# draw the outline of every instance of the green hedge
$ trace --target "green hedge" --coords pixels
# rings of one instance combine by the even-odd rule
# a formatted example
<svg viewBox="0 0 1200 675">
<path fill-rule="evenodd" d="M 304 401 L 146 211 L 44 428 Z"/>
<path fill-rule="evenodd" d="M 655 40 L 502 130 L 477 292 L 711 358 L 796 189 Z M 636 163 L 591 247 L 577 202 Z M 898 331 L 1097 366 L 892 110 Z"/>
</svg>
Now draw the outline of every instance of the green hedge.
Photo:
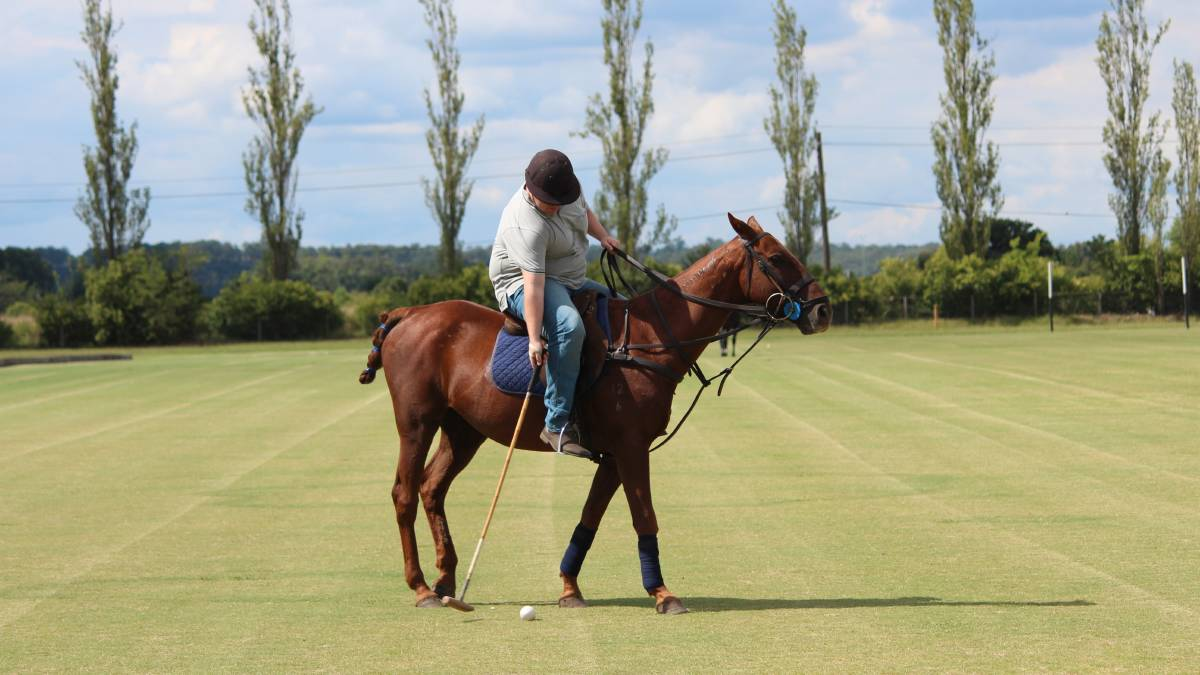
<svg viewBox="0 0 1200 675">
<path fill-rule="evenodd" d="M 392 277 L 385 279 L 374 288 L 370 295 L 357 309 L 355 321 L 360 330 L 373 331 L 378 324 L 379 313 L 401 306 L 415 306 L 455 299 L 467 300 L 492 308 L 498 307 L 486 266 L 474 265 L 463 268 L 458 275 L 438 277 L 421 276 L 410 284 L 400 277 Z"/>
<path fill-rule="evenodd" d="M 99 268 L 88 270 L 85 279 L 85 295 L 87 311 L 95 330 L 95 341 L 100 344 L 170 344 L 195 339 L 197 321 L 203 301 L 199 288 L 182 264 L 178 270 L 167 270 L 157 258 L 140 248 L 131 251 Z"/>
<path fill-rule="evenodd" d="M 72 347 L 89 345 L 94 342 L 95 330 L 83 301 L 69 298 L 62 294 L 44 295 L 35 305 L 35 318 L 39 326 L 42 344 L 53 347 Z"/>
<path fill-rule="evenodd" d="M 237 280 L 223 288 L 207 309 L 206 324 L 213 335 L 236 340 L 288 340 L 321 338 L 341 334 L 343 326 L 343 317 L 330 293 L 317 290 L 308 283 L 292 280 L 281 281 L 265 280 L 245 272 Z"/>
</svg>

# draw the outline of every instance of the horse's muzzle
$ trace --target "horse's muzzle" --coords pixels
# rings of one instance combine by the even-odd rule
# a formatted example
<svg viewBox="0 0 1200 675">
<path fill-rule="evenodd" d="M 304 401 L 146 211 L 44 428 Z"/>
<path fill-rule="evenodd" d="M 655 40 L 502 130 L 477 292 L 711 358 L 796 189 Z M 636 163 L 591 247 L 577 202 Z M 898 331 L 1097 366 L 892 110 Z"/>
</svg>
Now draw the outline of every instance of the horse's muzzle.
<svg viewBox="0 0 1200 675">
<path fill-rule="evenodd" d="M 829 328 L 832 317 L 832 311 L 828 298 L 822 298 L 815 303 L 811 305 L 795 323 L 804 335 L 808 335 L 823 332 Z"/>
</svg>

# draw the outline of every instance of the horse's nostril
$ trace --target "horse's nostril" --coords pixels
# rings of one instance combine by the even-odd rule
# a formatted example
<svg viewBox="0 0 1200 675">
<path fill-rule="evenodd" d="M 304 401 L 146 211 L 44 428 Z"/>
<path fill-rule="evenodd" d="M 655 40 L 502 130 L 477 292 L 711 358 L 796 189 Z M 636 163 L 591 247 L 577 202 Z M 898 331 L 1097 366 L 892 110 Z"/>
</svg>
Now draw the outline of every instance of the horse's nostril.
<svg viewBox="0 0 1200 675">
<path fill-rule="evenodd" d="M 832 314 L 831 309 L 828 304 L 822 303 L 816 307 L 810 318 L 813 329 L 819 331 L 831 323 Z"/>
</svg>

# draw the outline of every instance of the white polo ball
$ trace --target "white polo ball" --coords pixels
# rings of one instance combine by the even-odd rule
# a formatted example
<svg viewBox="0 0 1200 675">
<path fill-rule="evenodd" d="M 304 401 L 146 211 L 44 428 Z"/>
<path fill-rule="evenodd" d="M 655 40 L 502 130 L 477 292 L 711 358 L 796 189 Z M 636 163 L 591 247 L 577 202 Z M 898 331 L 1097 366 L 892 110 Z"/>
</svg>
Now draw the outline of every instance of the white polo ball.
<svg viewBox="0 0 1200 675">
<path fill-rule="evenodd" d="M 531 621 L 536 618 L 536 614 L 535 609 L 531 606 L 526 605 L 521 608 L 519 614 L 521 620 L 526 621 Z"/>
</svg>

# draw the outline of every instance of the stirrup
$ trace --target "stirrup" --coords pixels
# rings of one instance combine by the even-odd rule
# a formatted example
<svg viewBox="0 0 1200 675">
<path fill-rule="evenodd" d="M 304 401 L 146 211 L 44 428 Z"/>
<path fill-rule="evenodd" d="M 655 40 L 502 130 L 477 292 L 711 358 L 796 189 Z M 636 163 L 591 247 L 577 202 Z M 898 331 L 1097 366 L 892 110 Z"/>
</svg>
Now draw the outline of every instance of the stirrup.
<svg viewBox="0 0 1200 675">
<path fill-rule="evenodd" d="M 544 427 L 541 437 L 552 449 L 556 454 L 587 459 L 593 461 L 598 461 L 596 454 L 578 442 L 573 443 L 583 451 L 583 455 L 563 450 L 563 439 L 568 425 L 564 425 L 562 429 L 557 434 L 557 438 L 553 437 L 555 433 L 547 427 Z"/>
</svg>

